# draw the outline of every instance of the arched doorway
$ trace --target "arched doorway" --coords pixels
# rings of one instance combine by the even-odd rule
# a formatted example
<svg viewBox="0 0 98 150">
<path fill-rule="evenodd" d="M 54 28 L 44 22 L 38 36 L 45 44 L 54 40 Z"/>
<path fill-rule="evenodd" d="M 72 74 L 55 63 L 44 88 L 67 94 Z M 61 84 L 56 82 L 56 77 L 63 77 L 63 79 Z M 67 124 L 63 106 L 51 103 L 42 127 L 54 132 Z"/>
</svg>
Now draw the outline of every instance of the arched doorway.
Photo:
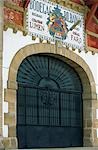
<svg viewBox="0 0 98 150">
<path fill-rule="evenodd" d="M 8 79 L 7 85 L 7 89 L 5 89 L 4 95 L 4 99 L 7 103 L 8 101 L 8 113 L 5 113 L 4 116 L 4 124 L 7 125 L 8 125 L 8 138 L 5 139 L 5 147 L 6 149 L 10 149 L 10 148 L 14 149 L 18 147 L 17 137 L 16 133 L 17 127 L 17 112 L 16 108 L 17 104 L 17 99 L 16 95 L 18 87 L 16 80 L 17 78 L 17 73 L 20 65 L 23 61 L 26 58 L 31 55 L 42 54 L 47 54 L 47 55 L 55 57 L 64 62 L 70 65 L 76 71 L 79 76 L 80 77 L 83 89 L 83 135 L 83 146 L 98 146 L 98 141 L 96 135 L 97 124 L 96 119 L 96 115 L 95 110 L 96 112 L 97 104 L 96 85 L 94 79 L 94 78 L 90 69 L 86 62 L 78 55 L 71 51 L 63 47 L 54 47 L 56 46 L 52 44 L 48 44 L 39 43 L 35 44 L 28 45 L 20 49 L 13 58 L 11 64 L 9 68 Z"/>
<path fill-rule="evenodd" d="M 73 68 L 66 63 L 56 58 L 46 55 L 32 55 L 25 58 L 20 65 L 18 70 L 17 77 L 18 88 L 17 91 L 17 136 L 18 140 L 19 148 L 34 148 L 47 147 L 64 147 L 83 146 L 83 128 L 82 123 L 83 125 L 82 108 L 82 87 L 81 82 L 79 77 Z"/>
</svg>

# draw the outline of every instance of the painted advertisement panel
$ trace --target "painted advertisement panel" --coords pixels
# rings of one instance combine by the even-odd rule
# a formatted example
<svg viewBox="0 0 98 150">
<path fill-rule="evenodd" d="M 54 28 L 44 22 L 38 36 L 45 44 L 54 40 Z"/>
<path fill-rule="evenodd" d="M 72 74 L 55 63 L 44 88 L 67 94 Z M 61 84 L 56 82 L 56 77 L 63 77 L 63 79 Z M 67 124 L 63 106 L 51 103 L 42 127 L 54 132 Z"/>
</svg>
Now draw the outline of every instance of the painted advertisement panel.
<svg viewBox="0 0 98 150">
<path fill-rule="evenodd" d="M 57 4 L 51 2 L 47 0 L 30 0 L 30 2 L 28 6 L 27 17 L 27 29 L 29 34 L 33 36 L 36 36 L 43 39 L 55 42 L 56 41 L 60 41 L 67 46 L 70 47 L 77 49 L 84 50 L 85 48 L 85 44 L 84 25 L 84 18 L 83 14 L 72 10 L 61 6 Z"/>
</svg>

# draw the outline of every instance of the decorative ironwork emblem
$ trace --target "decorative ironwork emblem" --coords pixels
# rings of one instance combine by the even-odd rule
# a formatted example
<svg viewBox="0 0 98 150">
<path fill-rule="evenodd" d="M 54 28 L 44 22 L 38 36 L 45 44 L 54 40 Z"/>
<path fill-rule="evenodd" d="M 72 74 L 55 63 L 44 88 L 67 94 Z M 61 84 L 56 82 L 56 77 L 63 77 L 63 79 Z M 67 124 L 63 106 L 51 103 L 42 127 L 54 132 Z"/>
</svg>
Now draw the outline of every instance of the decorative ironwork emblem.
<svg viewBox="0 0 98 150">
<path fill-rule="evenodd" d="M 49 107 L 56 104 L 56 101 L 57 97 L 56 93 L 50 93 L 47 91 L 43 92 L 41 94 L 41 102 L 45 105 Z"/>
</svg>

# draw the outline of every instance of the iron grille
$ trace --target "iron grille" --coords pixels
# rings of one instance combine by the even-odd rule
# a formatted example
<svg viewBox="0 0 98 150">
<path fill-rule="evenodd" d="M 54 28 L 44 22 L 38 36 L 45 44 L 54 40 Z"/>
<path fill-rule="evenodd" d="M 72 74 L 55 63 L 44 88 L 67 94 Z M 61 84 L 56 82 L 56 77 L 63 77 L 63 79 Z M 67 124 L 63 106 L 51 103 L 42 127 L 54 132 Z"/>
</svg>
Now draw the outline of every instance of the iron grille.
<svg viewBox="0 0 98 150">
<path fill-rule="evenodd" d="M 18 125 L 36 125 L 55 126 L 72 126 L 77 127 L 77 126 L 81 127 L 82 125 L 81 110 L 82 112 L 81 98 L 81 94 L 80 92 L 70 91 L 65 91 L 55 90 L 47 88 L 29 87 L 19 85 L 18 91 L 17 92 L 19 101 L 18 102 L 17 112 L 18 114 Z"/>
</svg>

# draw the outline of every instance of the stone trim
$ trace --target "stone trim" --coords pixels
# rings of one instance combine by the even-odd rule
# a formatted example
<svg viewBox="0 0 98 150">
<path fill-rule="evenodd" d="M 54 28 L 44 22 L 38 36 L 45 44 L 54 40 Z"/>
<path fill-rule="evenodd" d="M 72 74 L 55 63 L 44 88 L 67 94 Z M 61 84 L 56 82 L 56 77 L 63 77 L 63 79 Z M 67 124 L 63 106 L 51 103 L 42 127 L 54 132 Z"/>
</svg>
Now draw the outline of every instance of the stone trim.
<svg viewBox="0 0 98 150">
<path fill-rule="evenodd" d="M 83 134 L 84 146 L 98 146 L 98 140 L 96 137 L 96 128 L 98 128 L 98 124 L 96 122 L 96 116 L 95 112 L 96 108 L 95 105 L 98 106 L 98 102 L 97 99 L 95 82 L 91 71 L 90 71 L 89 67 L 82 58 L 73 52 L 63 47 L 57 47 L 56 45 L 50 44 L 45 44 L 42 43 L 38 44 L 34 44 L 28 45 L 19 50 L 14 57 L 12 61 L 9 69 L 8 80 L 7 89 L 5 89 L 4 99 L 8 102 L 8 112 L 9 113 L 5 114 L 4 120 L 5 124 L 7 124 L 9 128 L 8 132 L 8 136 L 9 136 L 8 140 L 10 140 L 10 145 L 12 142 L 14 136 L 14 141 L 16 146 L 17 146 L 16 127 L 16 103 L 16 96 L 17 84 L 16 79 L 17 73 L 19 66 L 26 57 L 31 55 L 38 54 L 47 54 L 51 56 L 53 56 L 60 59 L 68 64 L 74 68 L 80 77 L 83 87 L 83 129 L 84 133 Z M 11 145 L 9 147 L 9 142 L 7 142 L 7 147 L 8 149 Z"/>
<path fill-rule="evenodd" d="M 2 127 L 3 129 L 2 125 L 3 127 L 2 118 L 3 114 L 2 105 L 2 67 L 3 53 L 3 3 L 5 2 L 1 1 L 0 2 L 0 137 L 4 136 L 3 135 Z"/>
<path fill-rule="evenodd" d="M 4 138 L 3 141 L 4 148 L 7 150 L 8 149 L 13 149 L 17 148 L 17 138 L 15 137 L 11 137 L 7 138 Z"/>
<path fill-rule="evenodd" d="M 1 0 L 0 1 L 0 149 L 4 150 L 2 149 L 4 148 L 3 143 L 3 120 L 2 122 L 3 118 L 3 107 L 2 104 L 3 106 L 2 92 L 2 82 L 3 84 L 2 77 L 2 67 L 3 53 L 3 6 L 4 2 Z"/>
</svg>

